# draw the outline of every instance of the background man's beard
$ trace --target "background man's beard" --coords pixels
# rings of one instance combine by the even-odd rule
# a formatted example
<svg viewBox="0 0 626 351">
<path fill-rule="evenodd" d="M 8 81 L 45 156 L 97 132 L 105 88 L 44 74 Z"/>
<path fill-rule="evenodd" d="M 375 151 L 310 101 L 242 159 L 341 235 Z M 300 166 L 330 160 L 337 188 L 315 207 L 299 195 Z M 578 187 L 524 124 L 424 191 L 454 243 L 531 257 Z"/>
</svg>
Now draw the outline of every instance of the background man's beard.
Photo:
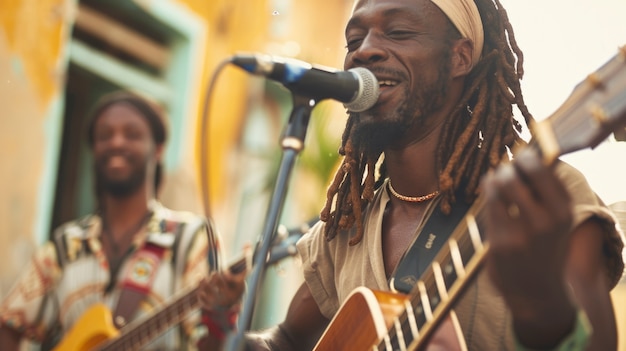
<svg viewBox="0 0 626 351">
<path fill-rule="evenodd" d="M 146 170 L 143 166 L 140 171 L 133 172 L 128 178 L 120 180 L 113 180 L 108 178 L 100 171 L 96 171 L 96 186 L 99 193 L 106 193 L 114 197 L 119 198 L 127 197 L 137 192 L 145 184 L 146 178 Z"/>
</svg>

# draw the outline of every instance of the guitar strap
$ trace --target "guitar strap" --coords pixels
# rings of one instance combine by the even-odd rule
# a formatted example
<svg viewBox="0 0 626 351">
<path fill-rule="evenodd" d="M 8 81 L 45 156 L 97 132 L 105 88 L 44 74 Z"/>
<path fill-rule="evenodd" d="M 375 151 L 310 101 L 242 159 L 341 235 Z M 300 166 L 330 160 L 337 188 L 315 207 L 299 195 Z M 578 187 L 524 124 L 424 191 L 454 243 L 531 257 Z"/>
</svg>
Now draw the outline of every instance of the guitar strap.
<svg viewBox="0 0 626 351">
<path fill-rule="evenodd" d="M 471 205 L 463 201 L 457 201 L 451 206 L 451 211 L 449 215 L 444 214 L 441 210 L 439 205 L 436 205 L 431 215 L 413 244 L 405 254 L 398 265 L 393 279 L 392 288 L 400 292 L 408 294 L 417 282 L 419 278 L 430 264 L 443 245 L 448 239 L 460 221 L 468 211 Z"/>
<path fill-rule="evenodd" d="M 128 323 L 132 318 L 142 300 L 149 294 L 153 283 L 156 277 L 160 263 L 166 252 L 173 244 L 178 233 L 184 225 L 183 223 L 166 220 L 161 221 L 161 233 L 150 233 L 144 244 L 132 257 L 121 283 L 121 292 L 119 296 L 117 306 L 113 316 L 113 321 L 118 330 Z"/>
</svg>

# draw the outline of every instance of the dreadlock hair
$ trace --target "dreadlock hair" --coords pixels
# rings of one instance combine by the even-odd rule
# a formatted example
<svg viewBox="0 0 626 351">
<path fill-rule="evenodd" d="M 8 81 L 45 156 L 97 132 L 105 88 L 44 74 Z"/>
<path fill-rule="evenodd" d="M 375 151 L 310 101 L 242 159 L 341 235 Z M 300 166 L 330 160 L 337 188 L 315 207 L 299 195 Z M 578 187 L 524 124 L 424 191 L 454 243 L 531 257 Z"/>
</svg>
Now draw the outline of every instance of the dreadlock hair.
<svg viewBox="0 0 626 351">
<path fill-rule="evenodd" d="M 516 104 L 528 126 L 534 120 L 523 100 L 520 83 L 523 73 L 523 54 L 518 46 L 506 12 L 499 0 L 475 0 L 484 28 L 484 43 L 482 56 L 466 79 L 464 93 L 452 113 L 467 118 L 449 118 L 445 121 L 436 157 L 439 174 L 440 207 L 444 213 L 449 213 L 457 195 L 465 196 L 465 201 L 471 202 L 477 197 L 480 178 L 487 170 L 496 166 L 507 151 L 525 142 L 521 137 L 522 126 L 513 116 L 512 104 Z M 373 200 L 374 189 L 380 187 L 387 175 L 384 160 L 380 166 L 376 177 L 376 164 L 382 154 L 370 155 L 359 145 L 353 145 L 352 134 L 355 116 L 351 114 L 348 119 L 339 153 L 344 156 L 342 163 L 327 191 L 326 204 L 320 214 L 321 221 L 326 222 L 325 233 L 327 240 L 332 240 L 339 230 L 350 230 L 356 224 L 355 234 L 350 238 L 349 245 L 355 245 L 361 241 L 363 235 L 362 210 Z M 465 192 L 458 191 L 462 186 Z"/>
<path fill-rule="evenodd" d="M 91 113 L 91 117 L 87 125 L 87 143 L 89 148 L 93 149 L 95 128 L 96 122 L 106 109 L 112 106 L 120 104 L 126 104 L 135 108 L 146 121 L 148 123 L 155 146 L 165 144 L 167 137 L 167 132 L 166 121 L 161 108 L 147 99 L 135 94 L 125 91 L 118 91 L 103 96 L 96 104 Z M 161 184 L 163 176 L 162 165 L 160 161 L 156 166 L 154 178 L 154 189 L 156 195 Z M 100 191 L 98 183 L 96 185 L 96 192 Z"/>
</svg>

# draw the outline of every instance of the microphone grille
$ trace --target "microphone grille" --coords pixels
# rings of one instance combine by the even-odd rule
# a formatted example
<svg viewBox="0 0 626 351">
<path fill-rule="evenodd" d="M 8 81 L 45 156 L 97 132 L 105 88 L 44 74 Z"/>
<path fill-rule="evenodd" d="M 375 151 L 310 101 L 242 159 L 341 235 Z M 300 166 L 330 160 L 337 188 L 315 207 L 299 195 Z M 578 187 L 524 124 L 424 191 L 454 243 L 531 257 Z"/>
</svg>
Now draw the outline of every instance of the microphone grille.
<svg viewBox="0 0 626 351">
<path fill-rule="evenodd" d="M 362 112 L 372 107 L 377 101 L 380 93 L 379 90 L 379 85 L 377 79 L 371 71 L 362 67 L 356 67 L 347 71 L 355 73 L 360 83 L 359 86 L 359 90 L 355 98 L 351 101 L 343 105 L 351 112 Z"/>
</svg>

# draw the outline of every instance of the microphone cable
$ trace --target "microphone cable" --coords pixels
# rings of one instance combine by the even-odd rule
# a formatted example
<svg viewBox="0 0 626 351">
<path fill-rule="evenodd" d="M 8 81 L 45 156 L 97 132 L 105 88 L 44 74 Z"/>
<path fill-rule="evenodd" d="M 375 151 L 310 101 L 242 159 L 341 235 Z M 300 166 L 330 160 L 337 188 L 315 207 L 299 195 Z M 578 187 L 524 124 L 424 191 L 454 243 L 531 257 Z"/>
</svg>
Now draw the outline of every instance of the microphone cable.
<svg viewBox="0 0 626 351">
<path fill-rule="evenodd" d="M 206 218 L 210 218 L 210 200 L 209 195 L 210 181 L 209 170 L 210 172 L 209 143 L 209 124 L 210 120 L 209 116 L 210 108 L 210 101 L 219 75 L 221 74 L 225 67 L 232 63 L 233 57 L 231 57 L 221 61 L 215 69 L 206 87 L 203 100 L 204 102 L 200 122 L 200 131 L 199 135 L 200 139 L 200 150 L 199 154 L 200 160 L 200 184 L 202 200 L 203 205 Z"/>
</svg>

